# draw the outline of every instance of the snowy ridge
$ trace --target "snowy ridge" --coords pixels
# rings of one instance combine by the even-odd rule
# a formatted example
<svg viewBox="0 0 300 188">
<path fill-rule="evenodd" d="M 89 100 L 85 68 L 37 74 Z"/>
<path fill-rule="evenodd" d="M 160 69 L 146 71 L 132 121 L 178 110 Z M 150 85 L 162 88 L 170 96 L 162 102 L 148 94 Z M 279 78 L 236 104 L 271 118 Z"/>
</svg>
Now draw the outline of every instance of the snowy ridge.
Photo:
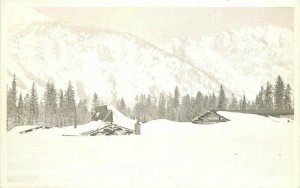
<svg viewBox="0 0 300 188">
<path fill-rule="evenodd" d="M 195 93 L 199 90 L 205 93 L 218 90 L 220 82 L 206 74 L 206 72 L 188 62 L 183 61 L 179 58 L 152 45 L 147 42 L 129 34 L 114 32 L 93 28 L 76 26 L 56 21 L 52 22 L 34 22 L 10 36 L 8 40 L 8 70 L 9 76 L 16 72 L 19 87 L 25 90 L 29 88 L 33 79 L 38 85 L 38 89 L 43 87 L 48 80 L 52 81 L 60 88 L 65 88 L 68 80 L 72 81 L 81 98 L 85 98 L 97 92 L 103 101 L 109 101 L 118 97 L 123 97 L 128 101 L 133 102 L 135 95 L 142 93 L 156 95 L 160 92 L 168 93 L 173 91 L 177 84 L 182 93 Z"/>
<path fill-rule="evenodd" d="M 287 83 L 293 83 L 293 30 L 288 28 L 269 27 L 244 28 L 222 32 L 213 37 L 203 37 L 196 39 L 187 37 L 176 39 L 161 49 L 141 39 L 130 34 L 111 31 L 89 27 L 82 27 L 59 21 L 42 19 L 25 22 L 22 26 L 16 26 L 13 33 L 9 37 L 7 47 L 8 52 L 7 56 L 8 74 L 10 78 L 14 72 L 17 76 L 18 86 L 23 92 L 27 91 L 33 80 L 37 83 L 39 93 L 48 80 L 55 82 L 57 87 L 64 89 L 70 79 L 81 98 L 86 98 L 97 92 L 103 101 L 108 102 L 119 97 L 124 97 L 126 101 L 133 102 L 135 95 L 142 93 L 156 95 L 160 92 L 171 93 L 177 84 L 182 94 L 194 94 L 199 90 L 204 93 L 213 92 L 218 92 L 220 83 L 224 85 L 228 96 L 233 92 L 240 98 L 244 92 L 249 99 L 253 99 L 262 85 L 269 81 L 273 81 L 279 73 Z"/>
<path fill-rule="evenodd" d="M 243 28 L 221 32 L 215 36 L 211 37 L 203 37 L 196 39 L 188 37 L 175 39 L 170 43 L 165 45 L 163 48 L 171 53 L 181 57 L 187 61 L 191 62 L 196 66 L 200 67 L 209 74 L 214 75 L 216 79 L 221 80 L 223 84 L 241 96 L 245 91 L 250 98 L 254 98 L 257 93 L 257 89 L 261 85 L 265 85 L 267 81 L 273 82 L 277 75 L 281 75 L 285 81 L 291 84 L 293 83 L 293 30 L 289 28 L 282 28 L 271 26 L 263 27 Z"/>
</svg>

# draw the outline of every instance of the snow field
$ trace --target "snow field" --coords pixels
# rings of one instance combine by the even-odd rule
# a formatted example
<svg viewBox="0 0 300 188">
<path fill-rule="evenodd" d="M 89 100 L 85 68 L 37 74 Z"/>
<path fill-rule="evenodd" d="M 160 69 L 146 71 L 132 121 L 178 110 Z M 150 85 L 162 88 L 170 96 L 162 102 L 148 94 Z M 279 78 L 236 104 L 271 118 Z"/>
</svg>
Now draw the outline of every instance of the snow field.
<svg viewBox="0 0 300 188">
<path fill-rule="evenodd" d="M 293 124 L 274 121 L 270 118 L 254 115 L 224 112 L 219 113 L 233 120 L 228 122 L 210 125 L 196 125 L 189 123 L 179 123 L 166 120 L 157 120 L 142 124 L 141 136 L 56 137 L 24 136 L 17 136 L 8 134 L 8 180 L 13 188 L 19 185 L 27 187 L 164 187 L 290 187 L 294 184 L 293 137 Z"/>
</svg>

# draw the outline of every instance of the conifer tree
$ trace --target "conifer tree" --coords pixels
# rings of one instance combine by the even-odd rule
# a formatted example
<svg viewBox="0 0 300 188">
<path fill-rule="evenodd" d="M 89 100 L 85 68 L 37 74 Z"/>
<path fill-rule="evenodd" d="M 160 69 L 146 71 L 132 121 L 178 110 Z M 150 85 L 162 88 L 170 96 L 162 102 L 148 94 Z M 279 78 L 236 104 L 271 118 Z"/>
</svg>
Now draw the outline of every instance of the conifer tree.
<svg viewBox="0 0 300 188">
<path fill-rule="evenodd" d="M 95 92 L 93 96 L 92 103 L 92 111 L 95 111 L 95 109 L 98 105 L 99 107 L 99 99 L 97 93 Z"/>
<path fill-rule="evenodd" d="M 120 98 L 122 99 L 118 102 L 118 107 L 117 105 L 118 110 L 121 110 L 119 111 L 125 115 L 127 115 L 127 107 L 125 103 L 124 98 Z"/>
<path fill-rule="evenodd" d="M 193 112 L 193 116 L 195 116 L 195 117 L 199 115 L 199 114 L 203 112 L 203 104 L 202 106 L 203 102 L 203 96 L 201 92 L 199 91 L 198 91 L 195 98 L 194 105 L 193 109 L 192 109 L 194 113 Z"/>
<path fill-rule="evenodd" d="M 232 94 L 231 98 L 231 102 L 228 108 L 230 109 L 228 110 L 237 110 L 238 108 L 238 104 L 236 103 L 238 103 L 236 98 L 234 94 Z"/>
<path fill-rule="evenodd" d="M 141 94 L 140 96 L 136 96 L 135 100 L 136 102 L 135 107 L 134 105 L 134 110 L 135 118 L 143 122 L 147 121 L 148 119 L 147 114 L 148 116 L 149 111 L 146 108 L 147 100 L 145 95 Z"/>
<path fill-rule="evenodd" d="M 30 95 L 27 93 L 24 98 L 24 123 L 28 125 L 29 123 L 30 125 Z"/>
<path fill-rule="evenodd" d="M 191 110 L 192 112 L 191 105 L 191 100 L 189 95 L 188 94 L 184 96 L 183 95 L 180 107 L 180 110 L 179 121 L 190 121 L 192 117 L 191 116 Z"/>
<path fill-rule="evenodd" d="M 272 90 L 272 86 L 269 81 L 268 83 L 267 81 L 267 84 L 264 95 L 264 109 L 269 110 L 273 110 L 273 101 Z"/>
<path fill-rule="evenodd" d="M 179 107 L 180 101 L 179 103 L 180 97 L 179 90 L 177 86 L 175 87 L 174 96 L 174 101 L 173 106 L 175 109 Z"/>
<path fill-rule="evenodd" d="M 284 83 L 280 75 L 278 75 L 275 86 L 274 96 L 275 108 L 277 110 L 283 110 L 284 108 L 284 91 L 285 93 Z"/>
<path fill-rule="evenodd" d="M 43 113 L 44 111 L 44 124 L 52 126 L 57 125 L 58 121 L 57 120 L 57 93 L 55 88 L 54 83 L 52 83 L 48 82 L 46 86 L 46 90 L 44 94 L 44 98 L 43 99 L 44 103 L 43 107 L 44 107 Z"/>
<path fill-rule="evenodd" d="M 22 94 L 20 93 L 18 101 L 17 112 L 17 125 L 23 125 L 24 123 L 24 104 L 22 96 Z"/>
<path fill-rule="evenodd" d="M 64 97 L 63 90 L 60 89 L 59 94 L 58 110 L 58 119 L 59 127 L 63 127 L 65 123 L 65 111 L 66 107 L 65 106 Z"/>
<path fill-rule="evenodd" d="M 175 120 L 175 111 L 173 105 L 174 100 L 172 96 L 168 96 L 166 108 L 166 115 L 167 119 L 171 120 Z"/>
<path fill-rule="evenodd" d="M 226 98 L 225 93 L 223 88 L 223 84 L 222 86 L 221 84 L 219 93 L 218 108 L 220 110 L 225 110 L 226 108 Z"/>
<path fill-rule="evenodd" d="M 292 105 L 291 102 L 292 104 L 291 100 L 292 102 L 291 97 L 291 88 L 289 84 L 288 83 L 285 90 L 284 103 L 285 109 L 288 110 L 292 109 Z"/>
<path fill-rule="evenodd" d="M 64 98 L 65 106 L 65 110 L 66 122 L 68 125 L 72 125 L 74 124 L 76 128 L 76 110 L 75 97 L 75 93 L 73 87 L 71 83 L 71 81 L 69 81 L 67 90 L 65 92 Z"/>
<path fill-rule="evenodd" d="M 246 110 L 247 108 L 247 103 L 246 98 L 244 93 L 242 101 L 242 110 Z"/>
<path fill-rule="evenodd" d="M 258 103 L 258 109 L 260 110 L 264 109 L 265 106 L 264 101 L 264 92 L 265 94 L 264 88 L 265 87 L 261 86 L 261 89 L 259 93 L 258 98 L 257 105 Z"/>
<path fill-rule="evenodd" d="M 158 110 L 158 114 L 159 118 L 165 118 L 166 109 L 165 102 L 166 104 L 165 99 L 165 98 L 163 93 L 161 93 L 159 99 Z"/>
<path fill-rule="evenodd" d="M 240 99 L 239 102 L 239 110 L 243 110 L 243 99 Z"/>
<path fill-rule="evenodd" d="M 9 130 L 16 126 L 17 124 L 17 98 L 16 81 L 16 77 L 14 74 L 12 83 L 11 88 L 8 88 L 7 95 L 7 130 Z"/>
<path fill-rule="evenodd" d="M 212 95 L 211 105 L 211 109 L 214 110 L 216 107 L 216 97 L 214 91 Z"/>
<path fill-rule="evenodd" d="M 208 105 L 209 103 L 209 98 L 206 94 L 203 99 L 202 108 L 204 111 L 207 111 L 209 107 Z"/>
<path fill-rule="evenodd" d="M 35 83 L 33 82 L 31 90 L 31 93 L 29 103 L 29 114 L 30 124 L 33 125 L 39 123 L 37 122 L 38 120 L 39 114 L 38 99 L 37 92 L 35 87 Z"/>
</svg>

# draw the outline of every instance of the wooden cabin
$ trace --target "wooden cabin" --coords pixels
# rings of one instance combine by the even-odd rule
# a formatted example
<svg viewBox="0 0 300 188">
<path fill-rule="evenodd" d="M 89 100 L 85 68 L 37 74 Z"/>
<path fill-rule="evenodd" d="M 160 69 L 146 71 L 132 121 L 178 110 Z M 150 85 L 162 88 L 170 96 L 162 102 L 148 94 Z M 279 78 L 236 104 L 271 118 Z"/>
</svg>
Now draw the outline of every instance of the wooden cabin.
<svg viewBox="0 0 300 188">
<path fill-rule="evenodd" d="M 199 124 L 210 124 L 222 122 L 230 121 L 230 120 L 222 116 L 215 111 L 210 110 L 198 116 L 192 120 L 192 123 Z"/>
</svg>

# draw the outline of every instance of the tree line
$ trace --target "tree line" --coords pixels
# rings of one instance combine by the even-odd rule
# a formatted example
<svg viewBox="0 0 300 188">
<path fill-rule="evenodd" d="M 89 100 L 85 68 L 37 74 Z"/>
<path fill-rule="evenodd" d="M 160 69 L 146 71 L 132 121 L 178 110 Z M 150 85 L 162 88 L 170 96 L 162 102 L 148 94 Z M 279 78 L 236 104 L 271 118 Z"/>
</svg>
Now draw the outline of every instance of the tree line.
<svg viewBox="0 0 300 188">
<path fill-rule="evenodd" d="M 157 96 L 141 94 L 135 97 L 134 105 L 130 106 L 126 104 L 124 98 L 117 100 L 116 108 L 127 116 L 144 122 L 156 119 L 167 119 L 175 121 L 190 121 L 195 117 L 208 110 L 287 110 L 292 109 L 291 87 L 289 84 L 285 85 L 281 77 L 282 76 L 278 76 L 275 82 L 274 87 L 269 81 L 265 86 L 261 86 L 260 90 L 254 101 L 247 100 L 245 94 L 241 99 L 237 99 L 234 94 L 227 96 L 222 84 L 217 95 L 213 92 L 208 94 L 205 94 L 199 91 L 193 96 L 189 94 L 181 95 L 178 87 L 176 86 L 172 94 L 161 93 Z M 35 83 L 33 82 L 30 92 L 24 95 L 20 92 L 17 97 L 17 87 L 16 76 L 14 75 L 11 85 L 7 87 L 7 129 L 9 130 L 15 126 L 24 125 L 39 125 L 61 127 L 86 123 L 90 120 L 90 113 L 87 100 L 80 100 L 76 104 L 75 97 L 75 92 L 72 84 L 69 80 L 68 87 L 64 90 L 56 88 L 54 83 L 47 81 L 43 95 L 40 99 L 37 94 Z M 92 98 L 91 111 L 94 111 L 95 107 L 103 104 L 100 100 L 96 92 L 95 92 Z"/>
<path fill-rule="evenodd" d="M 132 118 L 138 119 L 142 121 L 147 121 L 155 119 L 167 119 L 175 121 L 190 121 L 197 116 L 209 110 L 288 110 L 292 109 L 291 87 L 288 83 L 285 87 L 283 80 L 279 74 L 276 80 L 274 86 L 269 82 L 267 82 L 266 86 L 262 86 L 259 92 L 256 96 L 255 101 L 247 100 L 245 94 L 238 100 L 233 92 L 230 96 L 226 96 L 223 86 L 221 84 L 218 95 L 213 92 L 209 94 L 203 94 L 202 92 L 198 91 L 194 97 L 189 94 L 181 96 L 178 87 L 175 87 L 173 95 L 165 95 L 164 93 L 160 93 L 158 98 L 149 94 L 147 95 L 142 94 L 135 97 L 135 103 L 133 108 L 127 107 L 123 97 L 119 100 L 117 107 L 121 112 Z"/>
<path fill-rule="evenodd" d="M 64 92 L 61 88 L 58 90 L 55 86 L 55 84 L 49 81 L 46 85 L 45 90 L 43 96 L 39 99 L 34 81 L 31 88 L 30 93 L 26 93 L 24 97 L 21 91 L 17 98 L 17 86 L 16 77 L 14 74 L 13 79 L 11 86 L 7 88 L 7 129 L 9 130 L 16 126 L 25 125 L 40 125 L 54 127 L 61 127 L 85 123 L 87 122 L 90 115 L 89 112 L 86 100 L 79 100 L 78 104 L 75 101 L 75 94 L 74 89 L 71 82 L 69 81 L 67 88 Z"/>
</svg>

